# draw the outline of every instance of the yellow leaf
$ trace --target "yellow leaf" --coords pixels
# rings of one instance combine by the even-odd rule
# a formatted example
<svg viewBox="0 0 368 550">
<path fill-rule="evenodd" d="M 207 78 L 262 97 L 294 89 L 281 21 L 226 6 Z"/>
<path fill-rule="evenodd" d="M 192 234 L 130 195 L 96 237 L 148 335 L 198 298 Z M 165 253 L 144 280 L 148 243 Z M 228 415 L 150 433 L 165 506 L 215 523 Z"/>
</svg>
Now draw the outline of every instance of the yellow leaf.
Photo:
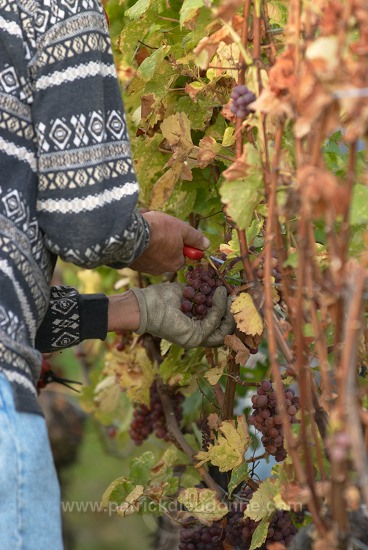
<svg viewBox="0 0 368 550">
<path fill-rule="evenodd" d="M 166 118 L 162 123 L 160 127 L 162 133 L 168 144 L 168 145 L 173 146 L 181 143 L 184 148 L 189 148 L 193 147 L 190 130 L 190 122 L 188 116 L 183 112 L 179 112 Z"/>
<path fill-rule="evenodd" d="M 223 374 L 224 372 L 225 364 L 222 366 L 220 366 L 212 368 L 205 372 L 204 377 L 208 380 L 211 385 L 216 385 L 219 380 Z"/>
<path fill-rule="evenodd" d="M 231 311 L 234 315 L 235 320 L 239 329 L 246 334 L 252 335 L 261 335 L 263 332 L 263 321 L 254 304 L 252 297 L 247 293 L 241 293 L 234 301 L 231 306 Z"/>
<path fill-rule="evenodd" d="M 195 456 L 199 461 L 196 467 L 202 466 L 205 462 L 210 461 L 213 465 L 218 467 L 221 472 L 229 471 L 238 466 L 244 462 L 244 454 L 249 444 L 249 437 L 242 421 L 239 421 L 236 428 L 235 423 L 232 419 L 231 421 L 223 421 L 219 428 L 219 434 L 216 443 L 210 445 L 208 451 L 201 451 Z"/>
<path fill-rule="evenodd" d="M 218 521 L 228 513 L 228 509 L 225 503 L 220 502 L 214 490 L 207 489 L 193 488 L 188 488 L 180 492 L 178 499 L 178 501 L 186 507 L 190 515 L 194 517 L 204 524 L 209 525 L 214 521 Z"/>
<path fill-rule="evenodd" d="M 172 194 L 176 184 L 181 174 L 183 165 L 181 162 L 177 162 L 167 170 L 157 181 L 152 190 L 152 196 L 150 206 L 151 209 L 156 210 L 162 208 L 167 201 L 168 201 Z"/>
<path fill-rule="evenodd" d="M 125 390 L 129 398 L 136 403 L 142 403 L 149 405 L 150 399 L 149 392 L 156 374 L 157 369 L 148 358 L 144 349 L 137 347 L 127 352 L 119 352 L 119 354 L 108 354 L 105 371 L 112 372 L 118 381 L 118 387 Z"/>
<path fill-rule="evenodd" d="M 81 269 L 77 271 L 77 275 L 82 284 L 81 292 L 88 294 L 93 294 L 99 292 L 101 289 L 101 283 L 102 283 L 100 274 L 98 272 L 86 269 Z"/>
<path fill-rule="evenodd" d="M 99 409 L 103 412 L 110 413 L 114 411 L 117 408 L 121 392 L 121 388 L 119 386 L 116 381 L 115 376 L 108 376 L 101 381 L 95 388 L 95 395 L 94 400 Z"/>
<path fill-rule="evenodd" d="M 276 509 L 275 499 L 281 490 L 282 482 L 278 479 L 269 478 L 260 484 L 259 488 L 254 492 L 252 497 L 248 504 L 243 516 L 256 521 L 262 520 L 264 518 L 270 518 Z"/>
<path fill-rule="evenodd" d="M 134 513 L 138 511 L 140 507 L 139 501 L 144 493 L 144 487 L 141 485 L 137 485 L 127 496 L 125 500 L 122 504 L 117 507 L 116 511 L 117 515 L 122 516 L 120 517 L 125 517 Z"/>
</svg>

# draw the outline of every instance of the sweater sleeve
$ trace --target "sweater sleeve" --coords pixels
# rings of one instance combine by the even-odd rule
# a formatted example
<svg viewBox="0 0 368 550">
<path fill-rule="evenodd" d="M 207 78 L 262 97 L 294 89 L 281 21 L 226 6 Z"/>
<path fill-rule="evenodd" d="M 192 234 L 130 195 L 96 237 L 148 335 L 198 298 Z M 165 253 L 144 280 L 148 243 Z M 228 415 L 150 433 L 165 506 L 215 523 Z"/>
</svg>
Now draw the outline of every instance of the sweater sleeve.
<svg viewBox="0 0 368 550">
<path fill-rule="evenodd" d="M 136 208 L 139 188 L 133 167 L 121 94 L 117 78 L 106 21 L 99 0 L 76 0 L 62 3 L 46 0 L 38 0 L 34 16 L 34 35 L 28 44 L 34 51 L 29 67 L 33 91 L 32 115 L 37 139 L 37 158 L 39 179 L 37 207 L 39 222 L 47 247 L 63 259 L 83 267 L 92 268 L 102 264 L 122 267 L 129 264 L 143 252 L 149 241 L 149 227 Z"/>
<path fill-rule="evenodd" d="M 64 286 L 51 287 L 50 303 L 48 309 L 41 325 L 37 331 L 35 345 L 36 349 L 42 352 L 52 352 L 74 346 L 87 339 L 99 339 L 104 340 L 107 334 L 108 314 L 108 299 L 106 295 L 102 294 L 79 294 L 77 290 L 73 288 Z"/>
</svg>

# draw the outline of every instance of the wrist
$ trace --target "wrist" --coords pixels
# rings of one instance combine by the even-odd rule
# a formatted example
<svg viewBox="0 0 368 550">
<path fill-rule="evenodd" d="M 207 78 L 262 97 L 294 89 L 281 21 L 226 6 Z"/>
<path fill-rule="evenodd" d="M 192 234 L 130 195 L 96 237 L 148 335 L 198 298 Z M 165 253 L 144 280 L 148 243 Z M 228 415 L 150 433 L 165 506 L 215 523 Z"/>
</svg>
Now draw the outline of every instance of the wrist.
<svg viewBox="0 0 368 550">
<path fill-rule="evenodd" d="M 138 302 L 133 292 L 129 291 L 122 294 L 108 296 L 109 301 L 108 314 L 108 332 L 114 331 L 129 330 L 136 331 L 140 325 L 140 311 Z"/>
</svg>

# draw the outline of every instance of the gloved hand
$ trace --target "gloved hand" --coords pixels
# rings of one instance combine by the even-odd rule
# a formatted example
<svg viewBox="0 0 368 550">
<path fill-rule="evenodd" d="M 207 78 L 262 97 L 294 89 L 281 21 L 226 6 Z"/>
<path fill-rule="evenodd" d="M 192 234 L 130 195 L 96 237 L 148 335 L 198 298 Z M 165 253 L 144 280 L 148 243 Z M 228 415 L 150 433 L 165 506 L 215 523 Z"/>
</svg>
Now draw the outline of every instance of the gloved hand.
<svg viewBox="0 0 368 550">
<path fill-rule="evenodd" d="M 227 293 L 224 287 L 217 288 L 213 296 L 212 307 L 208 309 L 207 316 L 203 321 L 188 317 L 180 310 L 182 294 L 185 285 L 178 283 L 164 283 L 152 285 L 144 289 L 135 288 L 131 289 L 137 299 L 140 310 L 140 326 L 136 332 L 141 335 L 145 332 L 165 339 L 186 349 L 200 347 L 214 347 L 223 345 L 225 336 L 232 333 L 235 328 L 235 322 L 230 311 L 231 298 L 227 298 Z"/>
</svg>

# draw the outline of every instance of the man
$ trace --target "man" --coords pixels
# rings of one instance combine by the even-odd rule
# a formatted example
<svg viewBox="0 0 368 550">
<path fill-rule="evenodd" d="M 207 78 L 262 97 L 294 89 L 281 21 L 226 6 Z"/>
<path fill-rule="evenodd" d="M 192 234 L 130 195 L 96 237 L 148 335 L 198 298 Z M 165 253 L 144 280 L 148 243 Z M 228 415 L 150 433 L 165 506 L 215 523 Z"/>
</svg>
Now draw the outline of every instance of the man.
<svg viewBox="0 0 368 550">
<path fill-rule="evenodd" d="M 37 402 L 35 389 L 40 371 L 41 351 L 69 346 L 85 338 L 105 338 L 107 330 L 128 329 L 150 332 L 188 348 L 200 345 L 220 345 L 233 324 L 223 287 L 216 291 L 212 310 L 204 321 L 189 319 L 179 311 L 181 287 L 176 284 L 155 285 L 147 289 L 135 289 L 119 296 L 81 296 L 71 289 L 55 288 L 50 292 L 49 285 L 57 254 L 66 261 L 88 268 L 104 264 L 115 268 L 127 265 L 152 274 L 178 270 L 184 264 L 183 245 L 206 249 L 210 243 L 202 234 L 181 221 L 161 213 L 152 212 L 142 215 L 136 210 L 138 185 L 133 171 L 122 104 L 105 19 L 98 0 L 0 0 L 0 549 L 58 550 L 62 547 L 59 505 L 59 491 L 48 443 L 44 419 Z"/>
</svg>

